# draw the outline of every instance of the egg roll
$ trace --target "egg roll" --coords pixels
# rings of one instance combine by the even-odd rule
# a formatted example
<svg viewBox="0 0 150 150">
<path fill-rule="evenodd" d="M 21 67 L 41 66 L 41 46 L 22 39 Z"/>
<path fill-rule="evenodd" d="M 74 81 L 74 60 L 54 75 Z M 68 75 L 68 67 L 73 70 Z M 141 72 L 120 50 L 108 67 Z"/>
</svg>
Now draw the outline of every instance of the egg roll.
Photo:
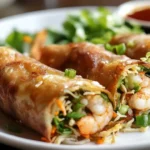
<svg viewBox="0 0 150 150">
<path fill-rule="evenodd" d="M 146 53 L 149 52 L 150 52 L 150 35 L 148 34 L 120 34 L 122 35 L 117 35 L 111 39 L 110 44 L 115 45 L 122 44 L 120 43 L 125 43 L 126 47 L 126 50 L 125 55 L 126 55 L 131 58 L 134 59 L 138 59 L 138 60 L 143 57 L 145 57 Z"/>
<path fill-rule="evenodd" d="M 75 144 L 80 144 L 80 140 L 82 139 L 86 140 L 86 136 L 91 136 L 100 131 L 111 121 L 113 113 L 112 101 L 112 97 L 110 93 L 101 85 L 98 82 L 84 79 L 80 76 L 75 76 L 74 78 L 67 76 L 62 72 L 55 69 L 49 67 L 29 57 L 23 55 L 18 52 L 17 51 L 7 47 L 0 47 L 0 109 L 5 113 L 6 113 L 26 126 L 36 131 L 53 143 L 61 143 L 67 141 L 74 141 Z"/>
<path fill-rule="evenodd" d="M 120 110 L 121 106 L 127 105 L 133 110 L 142 111 L 146 111 L 150 109 L 150 88 L 149 63 L 137 60 L 131 59 L 123 55 L 119 56 L 105 50 L 106 49 L 102 46 L 92 44 L 90 43 L 84 42 L 82 43 L 73 43 L 66 45 L 51 45 L 43 47 L 41 51 L 40 61 L 45 64 L 54 68 L 61 70 L 68 68 L 72 68 L 76 70 L 78 75 L 88 79 L 97 81 L 101 84 L 106 87 L 106 89 L 110 91 L 113 97 L 113 103 L 115 111 Z"/>
</svg>

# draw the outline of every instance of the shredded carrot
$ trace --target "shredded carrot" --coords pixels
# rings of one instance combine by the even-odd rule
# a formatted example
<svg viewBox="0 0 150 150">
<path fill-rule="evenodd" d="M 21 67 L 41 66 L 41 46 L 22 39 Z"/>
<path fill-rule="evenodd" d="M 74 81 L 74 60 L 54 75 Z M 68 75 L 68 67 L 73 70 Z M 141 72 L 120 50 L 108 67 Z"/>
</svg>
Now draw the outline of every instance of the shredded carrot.
<svg viewBox="0 0 150 150">
<path fill-rule="evenodd" d="M 51 142 L 45 137 L 41 137 L 41 140 L 45 142 Z"/>
<path fill-rule="evenodd" d="M 56 127 L 54 126 L 53 125 L 51 133 L 52 135 L 55 134 L 56 131 Z"/>
<path fill-rule="evenodd" d="M 103 138 L 99 138 L 97 141 L 97 144 L 103 144 L 104 143 L 104 139 Z"/>
<path fill-rule="evenodd" d="M 58 106 L 63 113 L 63 115 L 66 115 L 66 111 L 64 106 L 61 100 L 57 99 L 56 102 Z"/>
<path fill-rule="evenodd" d="M 55 116 L 58 116 L 59 112 L 57 110 L 55 113 Z"/>
<path fill-rule="evenodd" d="M 23 41 L 30 44 L 32 42 L 32 38 L 29 36 L 24 36 L 23 39 Z"/>
<path fill-rule="evenodd" d="M 117 117 L 117 113 L 115 112 L 113 112 L 113 118 L 116 118 Z"/>
</svg>

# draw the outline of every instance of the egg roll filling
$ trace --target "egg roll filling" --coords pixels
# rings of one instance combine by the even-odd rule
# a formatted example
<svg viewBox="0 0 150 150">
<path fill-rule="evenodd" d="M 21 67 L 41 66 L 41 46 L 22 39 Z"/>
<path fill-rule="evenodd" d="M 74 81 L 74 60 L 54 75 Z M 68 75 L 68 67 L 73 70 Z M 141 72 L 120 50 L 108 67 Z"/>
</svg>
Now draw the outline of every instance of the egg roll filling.
<svg viewBox="0 0 150 150">
<path fill-rule="evenodd" d="M 108 124 L 112 117 L 113 111 L 113 109 L 108 96 L 106 92 L 97 93 L 80 90 L 74 92 L 68 91 L 70 90 L 65 90 L 65 95 L 56 100 L 57 108 L 55 111 L 53 121 L 52 138 L 52 142 L 55 143 L 75 144 L 82 144 L 90 141 L 90 137 L 97 132 L 101 130 Z"/>
<path fill-rule="evenodd" d="M 148 69 L 144 67 L 137 64 L 134 64 L 134 65 L 127 67 L 126 68 L 123 73 L 118 83 L 117 93 L 116 95 L 119 101 L 117 108 L 117 112 L 118 110 L 120 114 L 125 115 L 130 112 L 130 115 L 134 115 L 132 114 L 136 109 L 136 113 L 135 115 L 141 114 L 145 114 L 150 108 L 150 79 L 147 74 L 149 73 L 147 71 Z M 137 124 L 137 118 L 138 120 L 137 116 L 135 120 L 135 124 Z"/>
</svg>

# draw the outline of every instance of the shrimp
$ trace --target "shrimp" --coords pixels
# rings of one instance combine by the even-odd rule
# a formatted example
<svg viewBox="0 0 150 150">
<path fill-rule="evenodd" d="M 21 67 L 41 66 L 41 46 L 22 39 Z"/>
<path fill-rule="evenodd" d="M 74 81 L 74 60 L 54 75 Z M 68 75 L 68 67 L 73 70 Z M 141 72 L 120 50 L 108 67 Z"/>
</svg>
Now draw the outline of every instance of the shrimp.
<svg viewBox="0 0 150 150">
<path fill-rule="evenodd" d="M 146 77 L 144 72 L 140 72 L 138 75 L 134 76 L 131 77 L 133 78 L 129 79 L 133 81 L 131 82 L 132 84 L 135 83 L 139 83 L 139 85 L 141 89 L 136 93 L 132 95 L 128 101 L 128 105 L 133 109 L 139 110 L 141 111 L 145 111 L 149 109 L 150 109 L 150 79 L 147 77 Z"/>
<path fill-rule="evenodd" d="M 142 80 L 142 82 L 141 86 L 144 87 L 150 86 L 150 78 L 145 76 L 145 73 L 144 72 L 140 72 L 140 76 Z"/>
<path fill-rule="evenodd" d="M 148 110 L 149 108 L 150 110 L 150 86 L 148 87 L 142 88 L 142 89 L 133 95 L 131 97 L 129 101 L 128 102 L 129 106 L 133 109 L 144 111 Z"/>
<path fill-rule="evenodd" d="M 94 115 L 89 115 L 81 118 L 77 123 L 77 125 L 79 129 L 81 134 L 83 135 L 87 135 L 96 133 L 98 131 L 102 130 L 109 122 L 112 118 L 113 114 L 113 108 L 111 103 L 105 100 L 101 97 L 97 95 L 93 96 L 88 96 L 87 99 L 89 99 L 88 104 L 87 102 L 87 107 L 93 114 Z"/>
</svg>

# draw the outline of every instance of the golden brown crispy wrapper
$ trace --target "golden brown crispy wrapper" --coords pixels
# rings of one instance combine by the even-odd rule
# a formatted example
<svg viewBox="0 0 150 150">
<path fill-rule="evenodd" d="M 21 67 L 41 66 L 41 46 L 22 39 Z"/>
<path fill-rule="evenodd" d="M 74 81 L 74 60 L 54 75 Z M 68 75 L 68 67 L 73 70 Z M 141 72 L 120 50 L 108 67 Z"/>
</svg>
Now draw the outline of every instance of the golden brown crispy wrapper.
<svg viewBox="0 0 150 150">
<path fill-rule="evenodd" d="M 61 96 L 64 95 L 64 90 L 74 91 L 78 89 L 82 89 L 86 91 L 94 92 L 98 92 L 102 91 L 105 93 L 107 93 L 110 99 L 112 98 L 109 92 L 96 82 L 84 79 L 78 76 L 73 79 L 64 76 L 64 73 L 51 68 L 44 65 L 31 58 L 24 56 L 16 51 L 6 47 L 0 47 L 0 103 L 0 107 L 3 111 L 12 116 L 16 119 L 20 121 L 27 126 L 35 130 L 50 140 L 52 127 L 52 120 L 55 114 L 55 108 L 58 107 L 55 101 Z"/>
<path fill-rule="evenodd" d="M 112 53 L 105 50 L 103 46 L 97 46 L 93 44 L 89 43 L 76 43 L 78 44 L 58 45 L 52 45 L 46 46 L 41 49 L 41 53 L 40 60 L 43 63 L 47 65 L 58 69 L 63 70 L 66 68 L 72 68 L 76 70 L 78 74 L 85 78 L 86 78 L 97 81 L 107 88 L 111 93 L 113 96 L 113 98 L 114 107 L 115 109 L 118 103 L 117 94 L 118 83 L 123 73 L 127 71 L 125 70 L 135 65 L 136 64 L 143 65 L 149 68 L 149 64 L 147 64 L 141 61 L 131 59 L 123 55 L 122 56 L 116 55 Z"/>
<path fill-rule="evenodd" d="M 125 56 L 126 55 L 131 58 L 134 59 L 140 59 L 141 57 L 145 57 L 146 53 L 150 51 L 150 35 L 144 34 L 120 34 L 122 35 L 117 35 L 111 39 L 110 44 L 115 45 L 123 43 L 125 43 L 127 49 L 126 50 Z"/>
<path fill-rule="evenodd" d="M 40 50 L 44 45 L 45 47 L 45 44 L 47 36 L 47 31 L 45 30 L 41 30 L 43 31 L 38 32 L 36 35 L 34 40 L 32 44 L 31 54 L 29 55 L 34 56 L 35 59 L 38 60 L 40 59 L 40 53 L 41 55 Z"/>
</svg>

